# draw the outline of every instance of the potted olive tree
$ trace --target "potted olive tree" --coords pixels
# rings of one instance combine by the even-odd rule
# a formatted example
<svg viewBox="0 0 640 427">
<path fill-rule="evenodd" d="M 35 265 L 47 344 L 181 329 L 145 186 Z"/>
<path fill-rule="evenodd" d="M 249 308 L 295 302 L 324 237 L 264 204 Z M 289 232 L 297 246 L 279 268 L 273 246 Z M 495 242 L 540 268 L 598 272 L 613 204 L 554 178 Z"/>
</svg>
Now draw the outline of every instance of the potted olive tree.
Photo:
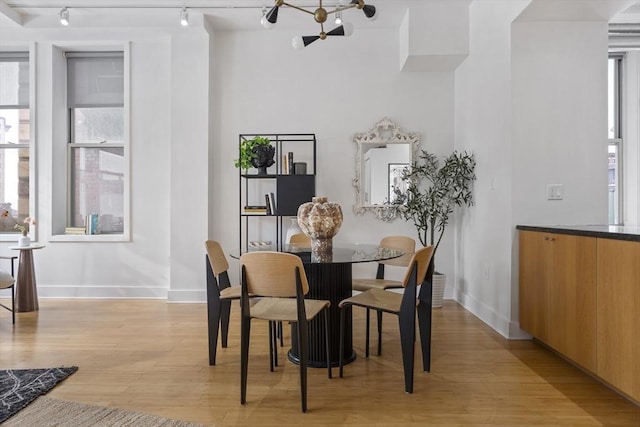
<svg viewBox="0 0 640 427">
<path fill-rule="evenodd" d="M 399 210 L 402 217 L 413 222 L 417 230 L 419 239 L 423 246 L 434 245 L 434 258 L 451 215 L 456 207 L 473 206 L 472 185 L 476 178 L 475 173 L 475 160 L 473 154 L 455 151 L 441 162 L 435 155 L 422 150 L 417 160 L 413 163 L 411 168 L 406 168 L 401 177 L 407 184 L 405 192 L 395 187 L 396 203 L 400 203 Z M 435 271 L 435 264 L 432 260 L 433 274 L 433 307 L 441 307 L 445 283 L 445 276 Z"/>
<path fill-rule="evenodd" d="M 255 136 L 254 138 L 241 141 L 239 148 L 239 158 L 234 160 L 235 167 L 246 169 L 253 167 L 257 168 L 259 175 L 267 175 L 267 168 L 274 164 L 275 147 L 272 146 L 270 141 L 267 137 Z"/>
</svg>

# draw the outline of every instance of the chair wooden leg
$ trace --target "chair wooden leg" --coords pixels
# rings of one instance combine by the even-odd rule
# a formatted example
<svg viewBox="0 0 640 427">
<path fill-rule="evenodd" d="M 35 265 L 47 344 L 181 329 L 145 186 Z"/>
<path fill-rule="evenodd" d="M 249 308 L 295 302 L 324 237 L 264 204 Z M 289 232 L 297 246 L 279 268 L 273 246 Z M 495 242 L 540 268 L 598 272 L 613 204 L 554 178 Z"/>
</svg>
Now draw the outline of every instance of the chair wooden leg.
<svg viewBox="0 0 640 427">
<path fill-rule="evenodd" d="M 340 310 L 340 328 L 339 351 L 339 377 L 342 378 L 343 376 L 343 366 L 344 358 L 343 354 L 344 352 L 345 318 L 345 310 L 348 310 L 347 306 L 343 306 Z"/>
<path fill-rule="evenodd" d="M 248 317 L 241 322 L 241 404 L 245 404 L 246 402 L 247 381 L 248 367 L 249 343 L 250 333 L 250 325 L 251 319 Z"/>
<path fill-rule="evenodd" d="M 326 356 L 327 360 L 328 378 L 331 379 L 332 377 L 331 354 L 330 348 L 329 329 L 329 317 L 328 310 L 326 307 L 323 311 L 324 322 L 325 326 Z"/>
<path fill-rule="evenodd" d="M 300 375 L 301 409 L 303 413 L 307 413 L 307 372 L 308 350 L 308 328 L 306 322 L 296 322 L 296 328 L 298 336 L 298 353 L 300 356 Z"/>
<path fill-rule="evenodd" d="M 413 393 L 413 378 L 415 350 L 415 316 L 403 316 L 401 312 L 399 316 L 399 322 L 402 354 L 405 382 L 405 393 Z"/>
<path fill-rule="evenodd" d="M 379 356 L 381 355 L 382 339 L 382 317 L 383 313 L 384 312 L 377 310 L 377 316 L 378 336 L 378 346 L 377 355 Z"/>
<path fill-rule="evenodd" d="M 283 322 L 279 321 L 281 322 L 278 322 L 278 336 L 280 339 L 280 346 L 282 347 L 284 346 L 283 331 Z"/>
<path fill-rule="evenodd" d="M 370 343 L 369 339 L 370 325 L 370 310 L 367 306 L 366 311 L 366 328 L 365 349 L 365 357 L 369 359 L 369 347 Z"/>
<path fill-rule="evenodd" d="M 222 347 L 227 349 L 228 343 L 228 336 L 230 319 L 231 301 L 229 300 L 220 300 L 220 326 Z"/>
</svg>

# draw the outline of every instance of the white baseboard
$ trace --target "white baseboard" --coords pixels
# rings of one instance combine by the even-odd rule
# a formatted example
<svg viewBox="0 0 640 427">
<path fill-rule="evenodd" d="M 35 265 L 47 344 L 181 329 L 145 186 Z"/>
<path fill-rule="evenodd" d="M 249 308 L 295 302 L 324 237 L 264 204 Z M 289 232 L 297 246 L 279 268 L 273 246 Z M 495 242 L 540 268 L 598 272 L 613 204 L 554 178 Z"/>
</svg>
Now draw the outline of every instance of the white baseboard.
<svg viewBox="0 0 640 427">
<path fill-rule="evenodd" d="M 125 299 L 167 299 L 168 288 L 150 286 L 148 287 L 138 286 L 134 287 L 114 286 L 94 286 L 88 285 L 78 286 L 56 285 L 37 285 L 38 298 L 82 298 Z"/>
<path fill-rule="evenodd" d="M 163 299 L 173 303 L 206 303 L 206 290 L 170 290 L 164 287 L 152 286 L 137 286 L 133 287 L 117 286 L 98 286 L 84 285 L 82 286 L 38 285 L 37 290 L 39 298 L 80 298 L 113 299 Z"/>
<path fill-rule="evenodd" d="M 498 313 L 490 307 L 467 294 L 455 289 L 454 291 L 455 297 L 454 299 L 469 311 L 488 325 L 505 338 L 510 339 L 516 339 L 511 336 L 511 321 Z"/>
</svg>

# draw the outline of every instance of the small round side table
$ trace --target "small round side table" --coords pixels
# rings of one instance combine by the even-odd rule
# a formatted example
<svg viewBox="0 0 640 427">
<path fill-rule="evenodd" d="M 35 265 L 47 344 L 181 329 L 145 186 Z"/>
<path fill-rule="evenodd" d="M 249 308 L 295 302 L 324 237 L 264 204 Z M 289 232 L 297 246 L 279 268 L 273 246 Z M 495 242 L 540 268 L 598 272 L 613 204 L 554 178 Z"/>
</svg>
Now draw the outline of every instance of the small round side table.
<svg viewBox="0 0 640 427">
<path fill-rule="evenodd" d="M 37 311 L 39 308 L 37 293 L 36 280 L 33 259 L 33 250 L 42 249 L 45 245 L 32 245 L 26 246 L 13 246 L 8 249 L 20 251 L 16 283 L 15 308 L 16 312 L 26 312 Z"/>
</svg>

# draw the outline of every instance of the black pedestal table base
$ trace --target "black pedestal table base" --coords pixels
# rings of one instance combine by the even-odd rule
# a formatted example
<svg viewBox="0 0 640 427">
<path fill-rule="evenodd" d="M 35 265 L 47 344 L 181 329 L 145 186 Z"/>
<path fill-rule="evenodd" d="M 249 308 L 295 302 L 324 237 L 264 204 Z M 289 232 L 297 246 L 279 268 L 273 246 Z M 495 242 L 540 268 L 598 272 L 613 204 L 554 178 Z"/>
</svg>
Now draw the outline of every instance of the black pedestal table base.
<svg viewBox="0 0 640 427">
<path fill-rule="evenodd" d="M 338 306 L 339 302 L 352 295 L 352 267 L 350 263 L 310 263 L 304 265 L 310 289 L 307 298 L 328 300 L 332 303 L 328 309 L 329 321 L 329 331 L 331 366 L 339 366 L 340 334 L 340 310 Z M 308 367 L 326 367 L 325 328 L 322 314 L 309 322 L 309 356 Z M 344 363 L 347 364 L 355 360 L 356 356 L 352 344 L 352 318 L 349 314 L 345 319 L 346 325 L 344 340 Z M 294 363 L 299 364 L 298 345 L 298 340 L 294 324 L 291 329 L 291 335 L 292 347 L 288 353 L 288 358 Z"/>
</svg>

